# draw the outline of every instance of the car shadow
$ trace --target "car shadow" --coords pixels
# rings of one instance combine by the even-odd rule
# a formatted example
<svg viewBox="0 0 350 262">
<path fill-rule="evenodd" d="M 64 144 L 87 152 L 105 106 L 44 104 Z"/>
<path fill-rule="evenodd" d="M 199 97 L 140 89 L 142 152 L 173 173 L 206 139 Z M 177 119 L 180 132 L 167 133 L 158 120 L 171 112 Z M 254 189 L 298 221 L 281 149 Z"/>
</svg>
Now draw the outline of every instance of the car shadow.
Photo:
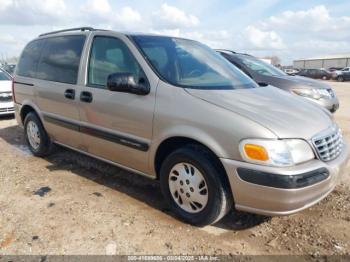
<svg viewBox="0 0 350 262">
<path fill-rule="evenodd" d="M 69 149 L 59 146 L 55 146 L 54 152 L 45 158 L 48 162 L 47 168 L 50 172 L 54 172 L 58 170 L 67 170 L 74 174 L 85 178 L 112 189 L 123 193 L 133 198 L 145 203 L 151 207 L 161 211 L 172 217 L 176 217 L 168 208 L 163 199 L 158 181 L 147 178 L 127 171 L 99 160 L 93 158 Z M 269 217 L 260 216 L 236 211 L 232 211 L 224 218 L 213 226 L 225 229 L 238 231 L 254 227 L 269 220 Z M 0 129 L 0 138 L 18 149 L 23 151 L 25 147 L 25 142 L 23 134 L 23 129 L 18 126 L 12 126 Z M 98 191 L 93 194 L 100 194 Z M 26 155 L 29 155 L 26 150 Z"/>
</svg>

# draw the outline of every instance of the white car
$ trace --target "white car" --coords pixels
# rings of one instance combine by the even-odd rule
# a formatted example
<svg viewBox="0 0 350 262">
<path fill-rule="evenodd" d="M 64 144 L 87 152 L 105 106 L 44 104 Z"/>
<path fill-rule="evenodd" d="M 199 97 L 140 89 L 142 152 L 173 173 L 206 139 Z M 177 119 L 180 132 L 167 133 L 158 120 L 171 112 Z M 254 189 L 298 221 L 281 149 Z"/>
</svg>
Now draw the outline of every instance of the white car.
<svg viewBox="0 0 350 262">
<path fill-rule="evenodd" d="M 283 71 L 289 75 L 293 75 L 299 72 L 298 70 L 294 69 L 283 69 L 285 70 Z"/>
<path fill-rule="evenodd" d="M 0 70 L 0 115 L 3 115 L 14 114 L 14 106 L 12 96 L 12 78 L 8 73 L 1 69 Z"/>
</svg>

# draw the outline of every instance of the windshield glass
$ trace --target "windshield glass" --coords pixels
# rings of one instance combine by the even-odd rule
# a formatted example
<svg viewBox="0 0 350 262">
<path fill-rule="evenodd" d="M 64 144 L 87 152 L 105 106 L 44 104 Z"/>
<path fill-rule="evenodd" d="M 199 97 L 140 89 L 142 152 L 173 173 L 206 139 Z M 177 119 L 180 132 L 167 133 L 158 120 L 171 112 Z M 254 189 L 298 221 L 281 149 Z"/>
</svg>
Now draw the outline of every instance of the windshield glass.
<svg viewBox="0 0 350 262">
<path fill-rule="evenodd" d="M 218 54 L 213 50 L 206 46 L 196 41 L 160 36 L 132 36 L 132 38 L 150 64 L 162 79 L 174 85 L 188 88 L 207 89 L 230 89 L 253 88 L 258 86 L 248 77 Z"/>
<path fill-rule="evenodd" d="M 245 66 L 246 66 L 255 72 L 259 74 L 270 76 L 283 76 L 287 75 L 286 73 L 274 66 L 254 57 L 249 56 L 245 55 L 240 55 L 239 58 Z"/>
<path fill-rule="evenodd" d="M 10 76 L 6 73 L 0 70 L 0 81 L 2 81 L 7 80 L 5 81 L 11 80 Z"/>
</svg>

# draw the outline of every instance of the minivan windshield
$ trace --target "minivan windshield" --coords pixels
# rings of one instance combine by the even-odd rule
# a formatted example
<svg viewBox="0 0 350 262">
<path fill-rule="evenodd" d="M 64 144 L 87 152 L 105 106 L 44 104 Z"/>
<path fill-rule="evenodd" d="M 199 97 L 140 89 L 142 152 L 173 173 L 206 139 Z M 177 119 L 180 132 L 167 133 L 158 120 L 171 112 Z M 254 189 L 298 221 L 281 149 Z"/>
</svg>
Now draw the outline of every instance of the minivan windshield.
<svg viewBox="0 0 350 262">
<path fill-rule="evenodd" d="M 171 84 L 187 88 L 206 89 L 232 89 L 253 88 L 258 86 L 252 80 L 214 51 L 208 47 L 198 42 L 191 40 L 176 38 L 160 36 L 133 35 L 131 37 L 146 59 L 161 78 Z"/>
<path fill-rule="evenodd" d="M 244 65 L 255 72 L 262 75 L 273 76 L 286 76 L 287 74 L 281 70 L 274 66 L 254 57 L 246 55 L 239 55 L 239 58 Z"/>
</svg>

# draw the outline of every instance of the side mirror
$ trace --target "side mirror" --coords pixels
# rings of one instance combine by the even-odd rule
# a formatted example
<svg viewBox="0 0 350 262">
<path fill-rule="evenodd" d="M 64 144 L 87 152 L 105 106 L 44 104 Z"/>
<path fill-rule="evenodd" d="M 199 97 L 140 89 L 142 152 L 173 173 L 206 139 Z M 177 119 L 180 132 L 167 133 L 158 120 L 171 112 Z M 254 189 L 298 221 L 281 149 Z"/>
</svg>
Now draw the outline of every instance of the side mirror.
<svg viewBox="0 0 350 262">
<path fill-rule="evenodd" d="M 149 84 L 148 83 L 146 79 L 142 77 L 136 81 L 134 75 L 130 73 L 113 73 L 108 76 L 107 83 L 107 87 L 110 91 L 121 92 L 130 93 L 140 95 L 145 95 L 149 94 L 150 90 Z"/>
</svg>

